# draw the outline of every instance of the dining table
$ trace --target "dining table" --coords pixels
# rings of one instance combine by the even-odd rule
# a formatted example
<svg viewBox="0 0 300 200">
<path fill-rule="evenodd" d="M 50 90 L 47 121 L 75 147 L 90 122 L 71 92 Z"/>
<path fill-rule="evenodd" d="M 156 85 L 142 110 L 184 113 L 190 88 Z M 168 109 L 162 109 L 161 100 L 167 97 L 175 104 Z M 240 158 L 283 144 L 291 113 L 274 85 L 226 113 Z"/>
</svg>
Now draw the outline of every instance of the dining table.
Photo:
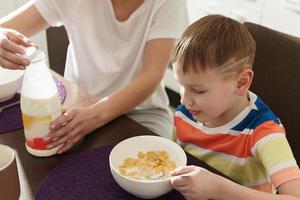
<svg viewBox="0 0 300 200">
<path fill-rule="evenodd" d="M 30 155 L 25 148 L 25 137 L 23 128 L 2 134 L 0 134 L 0 143 L 9 146 L 15 150 L 19 176 L 21 192 L 20 197 L 21 200 L 30 200 L 35 198 L 35 194 L 42 182 L 49 173 L 52 170 L 65 160 L 72 156 L 90 149 L 92 149 L 109 145 L 114 145 L 130 137 L 142 135 L 155 135 L 155 133 L 131 119 L 124 114 L 103 126 L 95 130 L 78 143 L 71 149 L 65 153 L 43 158 Z M 66 108 L 77 107 L 86 107 L 96 103 L 98 99 L 56 73 L 52 72 L 54 77 L 58 80 L 65 86 L 66 94 L 66 98 L 62 106 Z M 200 166 L 213 171 L 216 171 L 203 162 L 200 165 Z"/>
</svg>

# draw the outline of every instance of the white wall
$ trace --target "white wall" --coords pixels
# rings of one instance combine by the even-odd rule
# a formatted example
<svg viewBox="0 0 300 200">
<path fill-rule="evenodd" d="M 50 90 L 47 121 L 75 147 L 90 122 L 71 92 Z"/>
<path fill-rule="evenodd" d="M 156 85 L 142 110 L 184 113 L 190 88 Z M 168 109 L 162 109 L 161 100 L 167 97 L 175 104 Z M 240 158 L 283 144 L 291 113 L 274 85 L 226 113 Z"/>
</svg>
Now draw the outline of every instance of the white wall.
<svg viewBox="0 0 300 200">
<path fill-rule="evenodd" d="M 300 37 L 300 0 L 187 0 L 188 10 L 190 21 L 190 23 L 208 14 L 216 13 L 225 15 L 236 19 L 242 22 L 248 21 L 263 25 L 270 28 L 293 35 Z"/>
<path fill-rule="evenodd" d="M 265 0 L 265 5 L 264 14 L 261 23 L 265 26 L 272 28 L 279 31 L 300 37 L 300 0 Z"/>
<path fill-rule="evenodd" d="M 0 18 L 7 15 L 8 14 L 17 8 L 28 2 L 30 0 L 0 0 Z M 40 49 L 42 49 L 48 56 L 47 43 L 46 36 L 46 32 L 44 31 L 30 38 L 34 43 L 38 45 Z"/>
<path fill-rule="evenodd" d="M 187 5 L 188 9 L 189 17 L 191 23 L 204 16 L 210 14 L 222 14 L 236 19 L 243 22 L 246 21 L 250 21 L 256 23 L 260 23 L 261 19 L 261 16 L 263 8 L 263 0 L 187 0 Z"/>
</svg>

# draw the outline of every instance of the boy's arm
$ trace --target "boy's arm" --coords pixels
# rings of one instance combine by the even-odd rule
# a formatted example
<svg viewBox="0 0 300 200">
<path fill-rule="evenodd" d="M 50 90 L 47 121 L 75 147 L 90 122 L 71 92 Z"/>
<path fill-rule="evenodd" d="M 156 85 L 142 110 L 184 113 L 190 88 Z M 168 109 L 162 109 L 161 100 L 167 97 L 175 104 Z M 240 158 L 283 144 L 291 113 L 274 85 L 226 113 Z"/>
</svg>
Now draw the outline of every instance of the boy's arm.
<svg viewBox="0 0 300 200">
<path fill-rule="evenodd" d="M 220 192 L 216 193 L 215 199 L 221 200 L 225 199 L 238 200 L 242 199 L 245 200 L 254 200 L 252 199 L 261 200 L 300 200 L 300 179 L 295 179 L 288 182 L 284 183 L 277 188 L 279 193 L 280 194 L 272 194 L 255 190 L 235 183 L 226 179 L 224 179 L 218 183 L 220 183 L 219 187 L 220 191 Z"/>
<path fill-rule="evenodd" d="M 174 188 L 182 194 L 183 194 L 186 199 L 204 199 L 227 200 L 254 200 L 300 200 L 300 178 L 293 179 L 278 186 L 279 194 L 275 194 L 259 191 L 236 183 L 230 180 L 197 166 L 190 165 L 177 168 L 170 173 L 171 177 L 171 183 Z"/>
</svg>

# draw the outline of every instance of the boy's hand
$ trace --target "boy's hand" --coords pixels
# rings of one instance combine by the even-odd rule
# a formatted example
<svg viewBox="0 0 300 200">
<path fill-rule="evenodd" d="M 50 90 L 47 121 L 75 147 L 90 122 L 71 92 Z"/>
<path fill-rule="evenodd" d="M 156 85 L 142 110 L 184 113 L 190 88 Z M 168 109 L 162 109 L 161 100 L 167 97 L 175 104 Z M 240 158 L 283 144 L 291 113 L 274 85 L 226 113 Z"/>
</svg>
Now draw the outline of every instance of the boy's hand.
<svg viewBox="0 0 300 200">
<path fill-rule="evenodd" d="M 185 167 L 180 167 L 174 170 L 170 173 L 171 177 L 171 183 L 175 190 L 179 191 L 187 200 L 204 200 L 213 199 L 214 195 L 217 193 L 218 183 L 220 179 L 221 178 L 217 175 L 212 173 L 200 167 L 194 166 L 183 166 Z"/>
<path fill-rule="evenodd" d="M 20 33 L 11 29 L 0 28 L 0 66 L 10 69 L 23 69 L 30 64 L 30 61 L 26 58 L 24 48 L 31 46 L 35 46 L 34 45 L 30 40 Z"/>
</svg>

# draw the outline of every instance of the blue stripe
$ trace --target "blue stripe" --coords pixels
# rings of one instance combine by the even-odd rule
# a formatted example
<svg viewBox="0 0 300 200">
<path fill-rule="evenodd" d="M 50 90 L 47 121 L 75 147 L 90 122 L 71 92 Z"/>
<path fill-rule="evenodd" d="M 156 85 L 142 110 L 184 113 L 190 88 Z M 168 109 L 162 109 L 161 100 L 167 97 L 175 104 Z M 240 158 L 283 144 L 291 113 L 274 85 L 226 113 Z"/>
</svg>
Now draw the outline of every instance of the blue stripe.
<svg viewBox="0 0 300 200">
<path fill-rule="evenodd" d="M 180 105 L 176 108 L 176 112 L 181 112 L 182 113 L 187 117 L 189 118 L 187 119 L 193 120 L 191 121 L 197 122 L 193 117 L 191 113 L 187 110 L 185 106 L 181 104 L 182 105 Z"/>
<path fill-rule="evenodd" d="M 268 121 L 273 121 L 278 124 L 282 124 L 281 123 L 279 119 L 263 101 L 258 97 L 255 103 L 255 104 L 258 110 L 254 109 L 251 110 L 244 120 L 242 120 L 239 124 L 232 128 L 232 130 L 241 131 L 242 131 L 245 129 L 254 129 L 261 124 Z"/>
</svg>

